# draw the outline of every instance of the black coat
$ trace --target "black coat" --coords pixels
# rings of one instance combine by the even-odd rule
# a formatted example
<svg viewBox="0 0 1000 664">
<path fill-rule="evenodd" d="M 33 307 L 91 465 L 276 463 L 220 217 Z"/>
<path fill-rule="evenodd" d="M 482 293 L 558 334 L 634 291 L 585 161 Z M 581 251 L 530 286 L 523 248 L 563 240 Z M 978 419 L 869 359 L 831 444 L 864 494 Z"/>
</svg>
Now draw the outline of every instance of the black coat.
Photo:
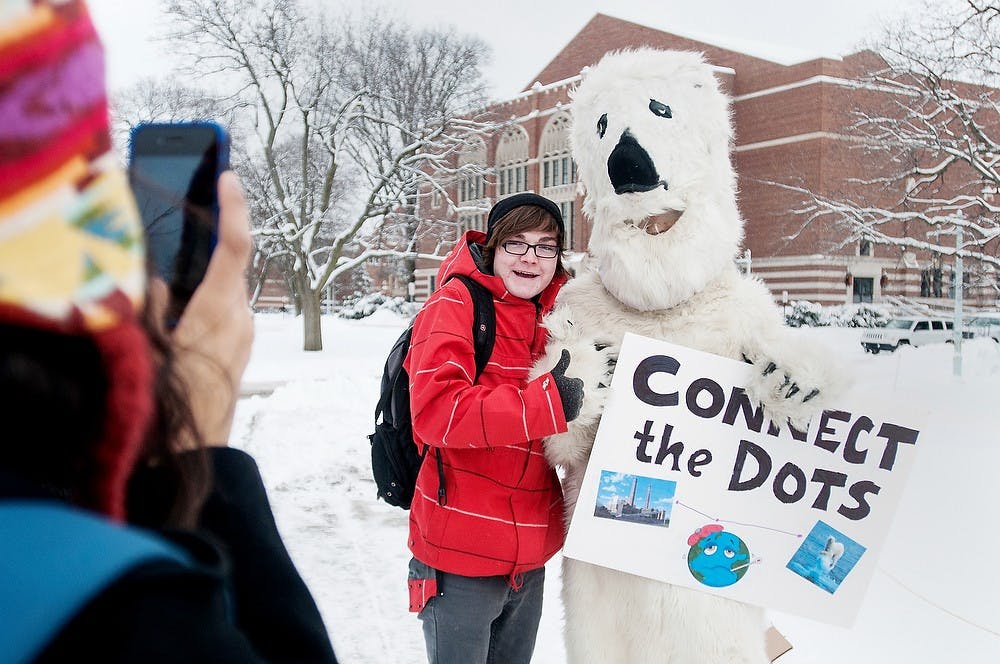
<svg viewBox="0 0 1000 664">
<path fill-rule="evenodd" d="M 143 564 L 123 576 L 85 606 L 64 628 L 37 659 L 38 663 L 91 661 L 156 663 L 161 662 L 337 662 L 317 607 L 280 539 L 254 459 L 235 449 L 221 448 L 212 450 L 215 484 L 200 521 L 205 533 L 160 531 L 162 535 L 187 552 L 196 562 L 194 568 L 166 561 Z M 9 481 L 0 483 L 0 498 L 11 493 Z M 143 500 L 130 494 L 130 503 Z"/>
</svg>

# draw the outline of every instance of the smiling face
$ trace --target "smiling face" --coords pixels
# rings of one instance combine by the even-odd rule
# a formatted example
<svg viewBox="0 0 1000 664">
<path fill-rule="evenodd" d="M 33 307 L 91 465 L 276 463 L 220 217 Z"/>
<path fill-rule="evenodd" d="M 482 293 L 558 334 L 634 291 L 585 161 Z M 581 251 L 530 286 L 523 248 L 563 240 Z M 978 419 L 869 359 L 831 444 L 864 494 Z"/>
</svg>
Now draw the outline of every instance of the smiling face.
<svg viewBox="0 0 1000 664">
<path fill-rule="evenodd" d="M 557 258 L 539 258 L 531 247 L 522 255 L 512 254 L 503 247 L 506 242 L 520 242 L 532 245 L 546 245 L 558 247 L 559 241 L 555 231 L 529 230 L 502 239 L 498 244 L 493 256 L 493 273 L 502 279 L 507 290 L 512 294 L 523 299 L 530 299 L 541 293 L 551 282 L 556 272 Z"/>
</svg>

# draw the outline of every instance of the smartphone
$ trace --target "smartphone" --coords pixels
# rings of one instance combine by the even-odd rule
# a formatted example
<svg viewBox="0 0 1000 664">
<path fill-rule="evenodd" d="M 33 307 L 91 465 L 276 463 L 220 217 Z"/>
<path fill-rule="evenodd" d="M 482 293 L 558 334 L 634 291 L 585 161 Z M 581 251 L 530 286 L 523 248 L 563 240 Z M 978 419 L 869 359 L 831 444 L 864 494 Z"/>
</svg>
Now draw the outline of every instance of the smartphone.
<svg viewBox="0 0 1000 664">
<path fill-rule="evenodd" d="M 218 219 L 217 181 L 220 174 L 229 167 L 229 134 L 218 124 L 211 122 L 151 123 L 138 125 L 131 131 L 129 155 L 129 180 L 144 226 L 148 255 L 155 273 L 168 285 L 170 296 L 166 314 L 167 325 L 173 328 L 202 279 L 217 241 Z"/>
</svg>

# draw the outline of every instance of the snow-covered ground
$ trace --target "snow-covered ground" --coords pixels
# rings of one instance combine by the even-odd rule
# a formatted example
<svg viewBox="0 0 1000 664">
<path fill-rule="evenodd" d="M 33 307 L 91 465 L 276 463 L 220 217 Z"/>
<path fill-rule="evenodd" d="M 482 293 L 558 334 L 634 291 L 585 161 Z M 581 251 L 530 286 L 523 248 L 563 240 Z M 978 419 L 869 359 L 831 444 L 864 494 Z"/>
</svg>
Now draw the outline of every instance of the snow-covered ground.
<svg viewBox="0 0 1000 664">
<path fill-rule="evenodd" d="M 258 315 L 254 350 L 244 383 L 245 391 L 276 389 L 268 396 L 251 396 L 240 401 L 232 442 L 253 454 L 260 464 L 284 539 L 319 604 L 339 657 L 346 664 L 396 662 L 417 664 L 425 660 L 419 621 L 406 610 L 406 513 L 376 500 L 370 470 L 368 441 L 384 356 L 407 322 L 391 313 L 380 312 L 360 321 L 324 318 L 324 352 L 301 352 L 301 320 L 279 315 Z M 823 342 L 862 381 L 926 406 L 931 420 L 865 602 L 853 629 L 843 629 L 780 613 L 770 617 L 795 648 L 778 660 L 780 664 L 1000 661 L 1000 573 L 1000 529 L 994 488 L 1000 481 L 1000 346 L 988 340 L 966 341 L 963 378 L 952 377 L 952 347 L 944 344 L 873 356 L 861 352 L 856 329 L 820 328 L 801 331 Z M 548 566 L 547 593 L 534 661 L 543 664 L 563 662 L 558 556 Z"/>
</svg>

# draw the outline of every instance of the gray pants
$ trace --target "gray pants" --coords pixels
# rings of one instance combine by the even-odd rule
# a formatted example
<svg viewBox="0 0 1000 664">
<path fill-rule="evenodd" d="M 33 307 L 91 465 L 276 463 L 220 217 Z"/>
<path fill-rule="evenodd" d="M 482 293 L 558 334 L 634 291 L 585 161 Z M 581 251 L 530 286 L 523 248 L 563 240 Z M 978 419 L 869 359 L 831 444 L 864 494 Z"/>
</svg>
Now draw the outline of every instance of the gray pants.
<svg viewBox="0 0 1000 664">
<path fill-rule="evenodd" d="M 506 576 L 468 577 L 437 571 L 438 595 L 430 599 L 419 615 L 423 625 L 429 664 L 529 664 L 534 648 L 542 608 L 544 572 L 544 567 L 522 574 L 523 584 L 518 590 L 511 589 Z M 427 569 L 421 562 L 414 560 L 411 564 L 411 575 L 415 565 Z"/>
</svg>

